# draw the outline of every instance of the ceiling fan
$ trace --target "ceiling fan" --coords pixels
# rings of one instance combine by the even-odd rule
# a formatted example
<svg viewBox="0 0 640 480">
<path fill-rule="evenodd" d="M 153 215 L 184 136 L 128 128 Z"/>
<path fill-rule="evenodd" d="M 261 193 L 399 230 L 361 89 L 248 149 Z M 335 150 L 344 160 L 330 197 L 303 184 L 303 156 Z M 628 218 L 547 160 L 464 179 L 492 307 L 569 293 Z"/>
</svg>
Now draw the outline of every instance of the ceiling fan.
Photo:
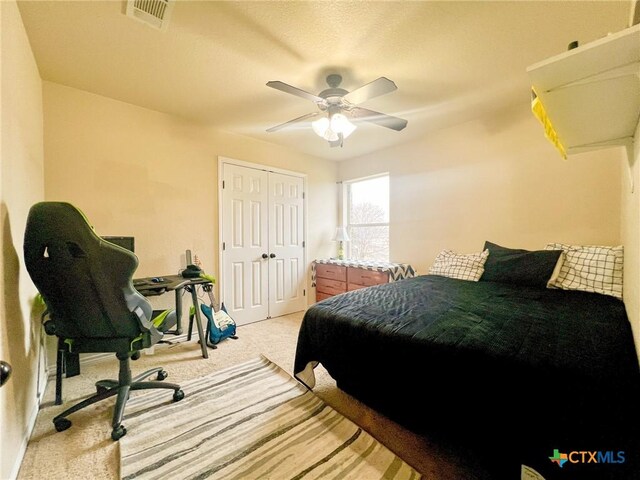
<svg viewBox="0 0 640 480">
<path fill-rule="evenodd" d="M 319 111 L 309 113 L 279 125 L 269 128 L 266 132 L 273 132 L 300 122 L 306 121 L 316 118 L 311 124 L 314 132 L 328 141 L 331 147 L 342 146 L 344 138 L 348 137 L 357 127 L 349 120 L 366 121 L 388 128 L 399 131 L 405 128 L 408 122 L 404 119 L 360 107 L 358 105 L 370 99 L 395 91 L 397 87 L 395 83 L 385 77 L 381 77 L 350 92 L 338 86 L 343 82 L 340 74 L 329 74 L 326 79 L 329 88 L 315 95 L 280 81 L 269 81 L 266 85 L 272 88 L 304 98 L 315 103 Z"/>
</svg>

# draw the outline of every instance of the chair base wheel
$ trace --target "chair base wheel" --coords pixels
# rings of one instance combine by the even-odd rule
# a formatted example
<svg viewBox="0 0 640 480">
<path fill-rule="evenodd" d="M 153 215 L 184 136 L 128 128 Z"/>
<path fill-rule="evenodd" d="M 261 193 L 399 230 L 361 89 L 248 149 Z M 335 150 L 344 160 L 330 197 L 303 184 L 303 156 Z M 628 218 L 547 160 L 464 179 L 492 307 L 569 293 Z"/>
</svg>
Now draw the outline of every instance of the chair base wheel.
<svg viewBox="0 0 640 480">
<path fill-rule="evenodd" d="M 65 430 L 66 430 L 72 426 L 72 422 L 66 418 L 59 418 L 61 419 L 54 420 L 54 424 L 56 431 L 61 432 Z"/>
<path fill-rule="evenodd" d="M 183 391 L 182 390 L 178 390 L 174 392 L 173 398 L 174 402 L 175 402 L 179 401 L 183 399 L 185 395 Z"/>
<path fill-rule="evenodd" d="M 112 430 L 111 437 L 114 441 L 118 441 L 121 438 L 126 435 L 127 431 L 125 427 L 122 425 L 120 425 L 116 427 Z"/>
<path fill-rule="evenodd" d="M 162 370 L 157 373 L 157 380 L 161 381 L 166 379 L 168 376 L 168 372 L 164 370 Z"/>
</svg>

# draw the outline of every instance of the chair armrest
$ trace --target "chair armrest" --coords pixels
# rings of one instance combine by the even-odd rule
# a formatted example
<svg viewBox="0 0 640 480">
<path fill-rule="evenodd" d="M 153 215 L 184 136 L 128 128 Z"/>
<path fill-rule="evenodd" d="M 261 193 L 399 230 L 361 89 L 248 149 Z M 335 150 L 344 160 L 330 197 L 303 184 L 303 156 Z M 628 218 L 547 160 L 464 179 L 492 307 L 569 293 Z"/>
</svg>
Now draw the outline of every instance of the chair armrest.
<svg viewBox="0 0 640 480">
<path fill-rule="evenodd" d="M 138 306 L 134 308 L 133 313 L 135 313 L 137 317 L 142 330 L 145 331 L 149 331 L 154 328 L 153 324 L 151 322 L 146 316 L 143 310 L 140 306 Z"/>
<path fill-rule="evenodd" d="M 138 319 L 140 325 L 143 332 L 148 332 L 150 336 L 150 346 L 156 343 L 163 337 L 163 333 L 162 333 L 156 329 L 152 322 L 148 320 L 142 308 L 139 306 L 133 309 L 133 313 L 135 313 Z"/>
</svg>

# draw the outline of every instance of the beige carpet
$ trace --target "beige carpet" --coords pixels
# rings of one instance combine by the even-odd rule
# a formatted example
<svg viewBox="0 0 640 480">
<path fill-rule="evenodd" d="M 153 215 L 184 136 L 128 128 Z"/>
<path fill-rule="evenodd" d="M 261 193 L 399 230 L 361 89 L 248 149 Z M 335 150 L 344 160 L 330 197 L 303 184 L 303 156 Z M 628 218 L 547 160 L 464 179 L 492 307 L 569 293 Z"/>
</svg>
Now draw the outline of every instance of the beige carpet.
<svg viewBox="0 0 640 480">
<path fill-rule="evenodd" d="M 56 432 L 52 423 L 54 416 L 83 397 L 92 394 L 96 380 L 117 377 L 118 363 L 114 356 L 83 366 L 81 375 L 63 380 L 63 405 L 53 405 L 54 383 L 50 382 L 17 479 L 119 479 L 119 443 L 110 440 L 113 399 L 109 399 L 70 415 L 73 426 L 64 432 Z M 153 355 L 142 355 L 138 361 L 132 362 L 133 375 L 153 366 L 163 366 L 169 373 L 168 381 L 179 383 L 243 362 L 262 354 L 291 374 L 292 370 L 298 330 L 303 316 L 299 313 L 238 327 L 238 340 L 228 339 L 221 342 L 216 350 L 209 350 L 209 359 L 202 358 L 199 344 L 195 341 L 182 341 L 173 345 L 158 344 Z M 317 385 L 314 392 L 328 404 L 360 426 L 430 480 L 484 480 L 490 478 L 463 455 L 428 439 L 414 434 L 375 412 L 338 389 L 329 375 L 319 366 L 316 370 Z M 134 392 L 131 397 L 147 393 Z"/>
</svg>

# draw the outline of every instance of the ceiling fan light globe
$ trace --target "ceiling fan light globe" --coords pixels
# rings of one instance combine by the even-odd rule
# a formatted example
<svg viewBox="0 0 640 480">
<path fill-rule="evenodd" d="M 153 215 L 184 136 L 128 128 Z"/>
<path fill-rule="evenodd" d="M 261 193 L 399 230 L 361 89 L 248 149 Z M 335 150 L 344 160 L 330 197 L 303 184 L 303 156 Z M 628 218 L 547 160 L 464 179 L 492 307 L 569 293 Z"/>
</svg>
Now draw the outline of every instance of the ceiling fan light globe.
<svg viewBox="0 0 640 480">
<path fill-rule="evenodd" d="M 330 123 L 327 117 L 323 117 L 311 123 L 314 132 L 319 136 L 325 138 L 326 133 L 330 126 Z"/>
<path fill-rule="evenodd" d="M 324 136 L 325 140 L 332 142 L 340 140 L 339 139 L 339 135 L 330 128 L 328 128 Z"/>
<path fill-rule="evenodd" d="M 342 133 L 344 139 L 346 138 L 354 132 L 357 127 L 349 121 L 347 117 L 343 114 L 334 114 L 331 118 L 330 124 L 333 131 L 338 133 Z"/>
</svg>

